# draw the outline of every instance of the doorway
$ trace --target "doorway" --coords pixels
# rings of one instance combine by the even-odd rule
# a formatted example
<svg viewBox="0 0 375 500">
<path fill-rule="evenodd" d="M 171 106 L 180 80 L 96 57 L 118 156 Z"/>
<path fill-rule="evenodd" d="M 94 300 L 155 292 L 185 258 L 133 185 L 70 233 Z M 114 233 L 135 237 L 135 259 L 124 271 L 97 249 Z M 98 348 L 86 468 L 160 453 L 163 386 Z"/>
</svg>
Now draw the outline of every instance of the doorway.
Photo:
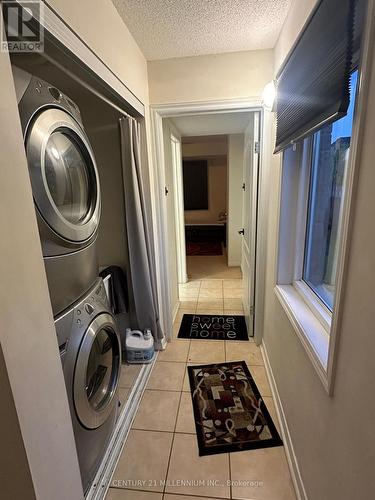
<svg viewBox="0 0 375 500">
<path fill-rule="evenodd" d="M 168 242 L 168 258 L 171 311 L 174 317 L 179 307 L 185 313 L 240 314 L 245 315 L 250 337 L 254 333 L 255 272 L 257 220 L 259 155 L 260 147 L 260 109 L 246 109 L 241 112 L 212 113 L 184 116 L 165 116 L 162 123 L 164 146 L 164 186 Z"/>
<path fill-rule="evenodd" d="M 183 135 L 181 140 L 182 146 L 182 171 L 184 215 L 184 229 L 186 245 L 186 253 L 187 275 L 189 280 L 222 278 L 231 276 L 228 265 L 227 248 L 227 212 L 228 190 L 228 148 L 226 135 L 198 136 L 189 136 Z"/>
</svg>

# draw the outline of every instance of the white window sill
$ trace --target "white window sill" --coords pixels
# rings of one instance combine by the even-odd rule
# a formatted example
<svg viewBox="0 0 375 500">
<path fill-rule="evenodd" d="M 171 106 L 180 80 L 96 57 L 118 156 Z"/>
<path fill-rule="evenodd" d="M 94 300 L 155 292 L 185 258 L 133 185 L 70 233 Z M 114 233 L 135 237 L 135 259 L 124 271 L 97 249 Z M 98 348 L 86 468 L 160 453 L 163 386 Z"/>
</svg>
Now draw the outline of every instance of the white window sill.
<svg viewBox="0 0 375 500">
<path fill-rule="evenodd" d="M 293 283 L 293 286 L 296 290 L 302 299 L 304 300 L 315 316 L 321 323 L 328 335 L 330 333 L 332 318 L 332 313 L 323 303 L 304 281 L 298 280 Z"/>
<path fill-rule="evenodd" d="M 307 304 L 299 291 L 293 285 L 277 285 L 274 290 L 276 295 L 293 326 L 295 331 L 307 353 L 325 388 L 327 389 L 328 385 L 327 369 L 329 345 L 329 333 L 317 316 Z"/>
</svg>

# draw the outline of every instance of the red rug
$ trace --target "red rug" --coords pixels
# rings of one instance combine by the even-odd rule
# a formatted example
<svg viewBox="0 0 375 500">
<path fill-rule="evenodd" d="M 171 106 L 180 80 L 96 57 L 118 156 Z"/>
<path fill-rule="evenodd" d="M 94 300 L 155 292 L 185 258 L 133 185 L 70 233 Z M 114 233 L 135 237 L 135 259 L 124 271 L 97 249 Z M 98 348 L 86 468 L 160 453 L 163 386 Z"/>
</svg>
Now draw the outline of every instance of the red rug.
<svg viewBox="0 0 375 500">
<path fill-rule="evenodd" d="M 219 242 L 201 242 L 203 243 L 195 242 L 187 242 L 186 247 L 188 257 L 189 256 L 200 255 L 211 256 L 222 255 L 223 253 L 222 248 L 222 244 Z"/>
</svg>

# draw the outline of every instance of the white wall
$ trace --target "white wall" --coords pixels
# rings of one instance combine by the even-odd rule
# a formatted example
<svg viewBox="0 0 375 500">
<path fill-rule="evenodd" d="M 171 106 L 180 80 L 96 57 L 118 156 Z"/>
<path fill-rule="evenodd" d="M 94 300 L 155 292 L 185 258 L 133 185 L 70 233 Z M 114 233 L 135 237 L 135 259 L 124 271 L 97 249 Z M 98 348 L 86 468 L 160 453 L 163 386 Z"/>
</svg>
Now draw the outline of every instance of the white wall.
<svg viewBox="0 0 375 500">
<path fill-rule="evenodd" d="M 375 405 L 373 395 L 375 337 L 373 333 L 373 302 L 375 294 L 375 275 L 374 270 L 375 238 L 373 228 L 373 215 L 375 211 L 375 171 L 373 167 L 373 159 L 375 155 L 375 58 L 373 53 L 373 65 L 361 159 L 357 194 L 354 204 L 353 232 L 350 243 L 348 270 L 346 274 L 345 296 L 337 360 L 337 369 L 333 397 L 328 396 L 289 320 L 274 293 L 274 285 L 279 207 L 280 155 L 273 156 L 269 163 L 268 220 L 265 311 L 264 318 L 264 341 L 287 420 L 292 441 L 307 495 L 310 500 L 334 500 L 351 499 L 366 500 L 372 497 L 375 486 L 373 467 L 375 460 L 375 435 L 373 429 L 375 418 Z M 276 70 L 297 35 L 314 3 L 310 2 L 295 2 L 294 11 L 288 17 L 276 49 Z"/>
<path fill-rule="evenodd" d="M 288 12 L 285 22 L 274 50 L 274 66 L 275 72 L 277 71 L 292 48 L 303 26 L 307 20 L 313 8 L 317 4 L 317 0 L 302 0 L 304 1 L 294 0 L 292 5 Z"/>
<path fill-rule="evenodd" d="M 150 104 L 155 104 L 229 99 L 254 97 L 260 96 L 265 85 L 273 78 L 273 50 L 247 51 L 213 55 L 189 57 L 152 61 L 148 62 Z"/>
<path fill-rule="evenodd" d="M 244 149 L 244 134 L 232 134 L 228 136 L 228 222 L 227 226 L 228 246 L 228 266 L 241 266 L 242 244 L 242 236 L 237 233 L 242 229 L 242 213 L 243 193 L 242 189 L 243 175 Z"/>
<path fill-rule="evenodd" d="M 183 156 L 188 158 L 201 157 L 212 157 L 223 156 L 227 155 L 227 140 L 226 136 L 220 136 L 221 138 L 219 141 L 218 139 L 210 140 L 208 137 L 207 140 L 200 140 L 196 142 L 190 142 L 194 139 L 190 139 L 188 143 L 184 142 L 182 146 L 182 150 Z"/>
</svg>

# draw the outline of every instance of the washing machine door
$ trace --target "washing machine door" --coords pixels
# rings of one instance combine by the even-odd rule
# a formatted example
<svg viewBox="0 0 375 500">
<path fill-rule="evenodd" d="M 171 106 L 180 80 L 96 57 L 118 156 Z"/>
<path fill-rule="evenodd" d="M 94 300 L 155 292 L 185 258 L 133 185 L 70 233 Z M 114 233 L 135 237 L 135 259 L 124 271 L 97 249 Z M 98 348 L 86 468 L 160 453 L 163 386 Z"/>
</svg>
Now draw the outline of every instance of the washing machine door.
<svg viewBox="0 0 375 500">
<path fill-rule="evenodd" d="M 26 139 L 26 150 L 33 192 L 34 200 L 41 215 L 53 231 L 65 239 L 74 242 L 82 242 L 89 239 L 95 232 L 99 224 L 100 208 L 100 197 L 99 180 L 93 152 L 85 133 L 77 122 L 66 112 L 57 108 L 46 108 L 39 113 L 28 128 Z"/>
<path fill-rule="evenodd" d="M 108 418 L 117 403 L 116 393 L 121 367 L 121 347 L 113 317 L 107 313 L 102 313 L 95 318 L 88 328 L 81 343 L 75 366 L 73 389 L 74 406 L 78 417 L 82 425 L 89 429 L 94 429 L 102 425 Z"/>
</svg>

